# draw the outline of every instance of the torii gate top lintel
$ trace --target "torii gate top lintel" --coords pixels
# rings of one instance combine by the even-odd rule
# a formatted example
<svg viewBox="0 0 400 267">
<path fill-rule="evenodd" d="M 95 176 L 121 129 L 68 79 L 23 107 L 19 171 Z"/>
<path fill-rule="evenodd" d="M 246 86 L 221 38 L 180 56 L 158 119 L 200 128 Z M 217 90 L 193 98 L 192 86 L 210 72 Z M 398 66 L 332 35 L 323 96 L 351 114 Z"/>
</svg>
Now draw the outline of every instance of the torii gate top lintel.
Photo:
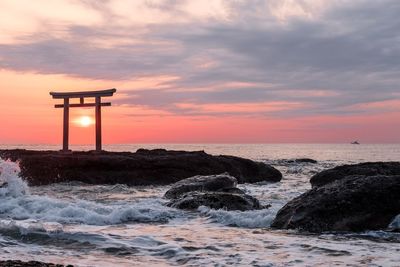
<svg viewBox="0 0 400 267">
<path fill-rule="evenodd" d="M 97 97 L 103 97 L 112 96 L 116 91 L 116 89 L 114 88 L 112 89 L 102 90 L 94 91 L 90 91 L 70 92 L 50 92 L 50 95 L 55 99 L 68 98 Z"/>
<path fill-rule="evenodd" d="M 55 99 L 64 99 L 64 104 L 56 104 L 55 108 L 64 108 L 63 125 L 63 151 L 69 151 L 68 147 L 69 131 L 69 107 L 95 107 L 96 127 L 96 151 L 102 151 L 101 136 L 101 106 L 111 106 L 111 103 L 107 103 L 101 102 L 101 97 L 108 97 L 112 96 L 116 91 L 115 87 L 112 89 L 93 91 L 67 92 L 50 92 L 50 95 Z M 71 104 L 69 101 L 70 98 L 79 98 L 81 103 Z M 85 103 L 84 98 L 92 98 L 95 97 L 95 103 Z"/>
</svg>

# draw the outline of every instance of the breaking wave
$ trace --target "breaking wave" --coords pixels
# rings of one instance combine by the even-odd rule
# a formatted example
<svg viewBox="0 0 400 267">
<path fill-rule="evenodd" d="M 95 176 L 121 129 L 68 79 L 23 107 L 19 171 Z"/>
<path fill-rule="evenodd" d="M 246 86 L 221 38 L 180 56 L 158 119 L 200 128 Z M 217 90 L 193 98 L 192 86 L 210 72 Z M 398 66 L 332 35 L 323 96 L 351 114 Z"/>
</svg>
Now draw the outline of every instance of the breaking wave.
<svg viewBox="0 0 400 267">
<path fill-rule="evenodd" d="M 227 226 L 232 226 L 248 228 L 262 228 L 269 227 L 277 212 L 277 210 L 269 208 L 269 209 L 256 210 L 244 211 L 229 211 L 221 209 L 220 210 L 216 210 L 203 206 L 202 206 L 197 209 L 200 213 L 207 216 L 214 222 L 220 223 Z"/>
<path fill-rule="evenodd" d="M 31 219 L 49 222 L 68 223 L 81 223 L 91 225 L 106 225 L 123 223 L 128 222 L 155 222 L 164 223 L 178 215 L 179 211 L 164 206 L 161 199 L 143 199 L 139 201 L 130 203 L 103 204 L 79 199 L 62 200 L 45 196 L 34 195 L 30 194 L 28 185 L 18 176 L 19 168 L 17 164 L 7 161 L 0 161 L 0 179 L 2 186 L 0 189 L 0 219 L 5 219 L 24 220 Z"/>
<path fill-rule="evenodd" d="M 19 165 L 13 162 L 9 161 L 0 160 L 0 197 L 20 197 L 24 195 L 29 194 L 29 189 L 25 181 L 22 180 L 18 175 L 20 171 Z"/>
</svg>

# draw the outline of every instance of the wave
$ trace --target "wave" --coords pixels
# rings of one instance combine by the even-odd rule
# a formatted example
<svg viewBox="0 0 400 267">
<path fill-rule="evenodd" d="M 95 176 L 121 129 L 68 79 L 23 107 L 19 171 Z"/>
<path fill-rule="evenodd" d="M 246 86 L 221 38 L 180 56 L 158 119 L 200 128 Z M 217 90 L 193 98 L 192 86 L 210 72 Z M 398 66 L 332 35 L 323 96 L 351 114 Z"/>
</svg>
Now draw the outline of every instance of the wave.
<svg viewBox="0 0 400 267">
<path fill-rule="evenodd" d="M 19 168 L 17 164 L 7 161 L 0 161 L 0 181 L 2 181 L 4 186 L 0 190 L 0 219 L 5 219 L 24 220 L 31 219 L 49 222 L 68 223 L 79 223 L 91 225 L 103 225 L 118 224 L 128 222 L 154 222 L 163 223 L 168 222 L 169 219 L 177 217 L 182 212 L 165 206 L 162 199 L 142 199 L 138 201 L 130 203 L 124 202 L 118 202 L 111 204 L 104 204 L 77 199 L 68 200 L 62 200 L 46 196 L 31 195 L 27 184 L 18 176 Z"/>
<path fill-rule="evenodd" d="M 19 221 L 7 220 L 0 220 L 0 234 L 5 237 L 9 237 L 20 242 L 41 245 L 46 245 L 50 242 L 52 246 L 65 247 L 80 249 L 88 248 L 91 249 L 101 249 L 109 253 L 117 253 L 126 252 L 131 249 L 137 249 L 144 245 L 139 246 L 140 242 L 135 242 L 138 237 L 131 240 L 122 240 L 113 238 L 111 235 L 102 234 L 98 232 L 94 233 L 89 233 L 64 229 L 62 225 L 57 223 L 44 223 L 30 219 L 28 220 Z M 156 247 L 165 243 L 155 240 L 151 244 L 148 241 L 144 247 L 151 246 Z M 140 239 L 150 239 L 152 237 L 144 237 Z"/>
<path fill-rule="evenodd" d="M 221 209 L 220 210 L 216 210 L 203 206 L 202 206 L 197 209 L 202 214 L 207 216 L 213 221 L 227 226 L 231 226 L 247 228 L 264 228 L 269 227 L 277 212 L 277 209 L 271 209 L 273 208 L 259 210 L 241 211 L 229 211 Z"/>
<path fill-rule="evenodd" d="M 27 183 L 21 179 L 18 175 L 20 173 L 20 169 L 18 164 L 14 162 L 8 161 L 0 160 L 0 197 L 8 197 L 6 196 L 15 197 L 19 197 L 24 195 L 29 194 L 29 189 Z"/>
<path fill-rule="evenodd" d="M 158 239 L 150 235 L 140 235 L 133 237 L 124 237 L 101 233 L 101 231 L 89 232 L 75 231 L 67 226 L 65 230 L 61 224 L 53 223 L 45 223 L 31 219 L 23 221 L 0 220 L 0 236 L 4 239 L 0 241 L 0 246 L 3 244 L 10 245 L 10 237 L 14 246 L 24 247 L 24 244 L 44 246 L 51 244 L 52 247 L 58 247 L 64 249 L 71 249 L 79 251 L 86 250 L 96 251 L 100 250 L 108 254 L 118 256 L 124 256 L 141 253 L 141 254 L 169 259 L 174 258 L 178 261 L 187 258 L 193 251 L 193 249 L 187 249 L 172 242 L 168 243 Z M 208 246 L 203 248 L 198 248 L 203 250 L 212 249 Z"/>
<path fill-rule="evenodd" d="M 76 202 L 69 202 L 44 196 L 28 195 L 16 198 L 12 197 L 1 198 L 2 204 L 0 207 L 0 218 L 9 218 L 18 220 L 35 219 L 49 222 L 70 223 L 81 223 L 91 225 L 104 225 L 117 224 L 127 222 L 156 222 L 165 223 L 170 219 L 176 217 L 178 213 L 175 209 L 171 209 L 164 206 L 162 202 L 154 199 L 143 200 L 136 203 L 127 203 L 123 204 L 107 205 L 81 200 L 76 200 Z"/>
</svg>

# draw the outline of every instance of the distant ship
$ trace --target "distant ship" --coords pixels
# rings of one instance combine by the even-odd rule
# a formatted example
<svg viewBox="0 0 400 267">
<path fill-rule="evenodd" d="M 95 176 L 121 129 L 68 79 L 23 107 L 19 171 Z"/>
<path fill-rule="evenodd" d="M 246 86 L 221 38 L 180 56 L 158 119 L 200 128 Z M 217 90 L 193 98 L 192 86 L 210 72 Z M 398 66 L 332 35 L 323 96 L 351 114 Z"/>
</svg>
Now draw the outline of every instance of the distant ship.
<svg viewBox="0 0 400 267">
<path fill-rule="evenodd" d="M 353 142 L 350 143 L 353 144 L 359 145 L 360 143 L 357 141 L 353 141 Z"/>
</svg>

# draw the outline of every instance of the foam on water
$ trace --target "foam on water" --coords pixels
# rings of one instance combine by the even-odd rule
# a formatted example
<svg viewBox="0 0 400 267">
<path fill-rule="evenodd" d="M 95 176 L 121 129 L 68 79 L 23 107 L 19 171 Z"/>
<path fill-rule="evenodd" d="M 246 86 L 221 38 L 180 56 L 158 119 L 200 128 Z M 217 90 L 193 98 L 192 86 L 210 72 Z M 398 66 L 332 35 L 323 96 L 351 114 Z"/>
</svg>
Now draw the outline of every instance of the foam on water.
<svg viewBox="0 0 400 267">
<path fill-rule="evenodd" d="M 277 209 L 264 209 L 260 210 L 240 211 L 229 211 L 221 209 L 219 210 L 215 210 L 204 206 L 198 207 L 198 211 L 202 214 L 210 217 L 213 222 L 220 223 L 227 226 L 232 226 L 248 228 L 264 228 L 269 227 L 277 212 Z"/>
<path fill-rule="evenodd" d="M 38 221 L 30 219 L 18 221 L 19 220 L 12 220 L 0 219 L 0 232 L 4 234 L 16 233 L 19 235 L 27 235 L 31 233 L 59 233 L 63 232 L 63 225 L 59 223 L 43 222 Z"/>
<path fill-rule="evenodd" d="M 0 159 L 0 182 L 1 186 L 0 191 L 0 197 L 8 197 L 6 196 L 15 197 L 19 197 L 29 193 L 28 187 L 25 181 L 22 180 L 18 175 L 20 171 L 18 164 L 10 161 L 5 161 Z"/>
<path fill-rule="evenodd" d="M 28 187 L 24 181 L 18 176 L 19 171 L 18 164 L 6 161 L 0 161 L 0 165 L 1 171 L 0 178 L 5 184 L 0 190 L 0 218 L 5 218 L 17 220 L 21 220 L 34 219 L 48 222 L 71 223 L 81 223 L 91 225 L 106 225 L 117 224 L 127 222 L 166 222 L 170 219 L 176 217 L 180 212 L 172 208 L 164 207 L 162 199 L 146 199 L 130 203 L 125 202 L 121 203 L 117 202 L 109 205 L 77 199 L 72 199 L 69 201 L 52 198 L 47 196 L 31 195 Z"/>
</svg>

